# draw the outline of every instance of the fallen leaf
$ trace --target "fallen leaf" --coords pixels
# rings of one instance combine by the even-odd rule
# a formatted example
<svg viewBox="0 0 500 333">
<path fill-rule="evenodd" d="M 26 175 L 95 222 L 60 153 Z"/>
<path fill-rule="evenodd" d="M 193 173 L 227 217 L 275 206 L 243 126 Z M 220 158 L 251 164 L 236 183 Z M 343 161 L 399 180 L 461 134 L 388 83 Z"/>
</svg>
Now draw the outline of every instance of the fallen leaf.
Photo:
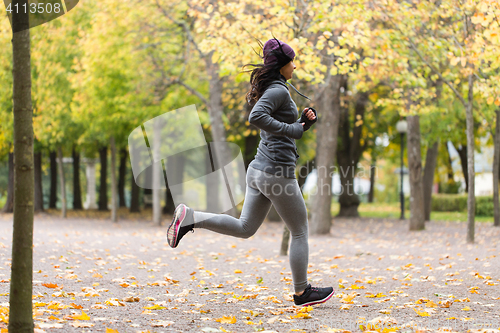
<svg viewBox="0 0 500 333">
<path fill-rule="evenodd" d="M 232 324 L 236 323 L 237 320 L 235 316 L 222 316 L 224 317 L 215 320 L 216 322 Z"/>
<path fill-rule="evenodd" d="M 430 314 L 428 312 L 424 311 L 420 311 L 414 308 L 413 310 L 420 316 L 424 317 L 426 316 L 430 316 Z"/>
<path fill-rule="evenodd" d="M 70 303 L 70 306 L 75 309 L 82 309 L 83 307 L 83 306 L 75 304 L 76 303 Z"/>
<path fill-rule="evenodd" d="M 129 296 L 131 297 L 126 297 L 122 300 L 125 302 L 139 302 L 140 300 L 140 298 L 139 297 L 135 297 Z"/>
<path fill-rule="evenodd" d="M 153 310 L 159 310 L 166 309 L 166 307 L 161 306 L 157 304 L 153 304 L 155 305 L 143 307 L 144 309 Z"/>
<path fill-rule="evenodd" d="M 75 315 L 71 316 L 73 319 L 78 320 L 90 320 L 90 318 L 83 310 L 81 314 L 82 315 Z"/>
<path fill-rule="evenodd" d="M 57 284 L 49 283 L 42 283 L 42 286 L 44 286 L 48 288 L 60 288 Z"/>
</svg>

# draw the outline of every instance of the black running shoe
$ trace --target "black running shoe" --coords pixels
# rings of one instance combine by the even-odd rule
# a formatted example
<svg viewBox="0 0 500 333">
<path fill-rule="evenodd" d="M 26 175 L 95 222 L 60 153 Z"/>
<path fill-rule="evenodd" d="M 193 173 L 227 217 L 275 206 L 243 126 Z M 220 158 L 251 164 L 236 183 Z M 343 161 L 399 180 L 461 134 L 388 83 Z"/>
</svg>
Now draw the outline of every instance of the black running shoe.
<svg viewBox="0 0 500 333">
<path fill-rule="evenodd" d="M 320 288 L 313 287 L 309 283 L 302 295 L 298 296 L 294 294 L 293 296 L 295 305 L 302 306 L 307 306 L 311 305 L 325 302 L 332 297 L 335 291 L 332 287 Z"/>
<path fill-rule="evenodd" d="M 184 235 L 189 231 L 194 232 L 194 220 L 193 213 L 195 212 L 184 204 L 179 204 L 174 212 L 173 220 L 170 225 L 167 231 L 167 238 L 169 245 L 173 248 L 177 247 L 177 246 Z"/>
</svg>

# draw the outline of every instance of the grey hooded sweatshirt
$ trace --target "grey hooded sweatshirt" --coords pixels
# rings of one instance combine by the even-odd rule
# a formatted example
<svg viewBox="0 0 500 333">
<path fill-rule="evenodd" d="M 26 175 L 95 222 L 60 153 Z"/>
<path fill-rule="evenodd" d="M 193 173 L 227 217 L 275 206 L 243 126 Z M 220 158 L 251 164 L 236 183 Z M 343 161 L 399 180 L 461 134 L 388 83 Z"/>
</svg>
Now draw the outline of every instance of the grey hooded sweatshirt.
<svg viewBox="0 0 500 333">
<path fill-rule="evenodd" d="M 303 136 L 304 129 L 298 118 L 299 113 L 296 104 L 292 99 L 286 84 L 286 79 L 281 75 L 279 80 L 273 81 L 253 107 L 249 116 L 249 122 L 259 128 L 261 139 L 254 159 L 249 165 L 256 169 L 287 178 L 296 178 L 295 174 L 296 162 L 299 157 L 295 143 L 295 139 L 299 139 Z"/>
</svg>

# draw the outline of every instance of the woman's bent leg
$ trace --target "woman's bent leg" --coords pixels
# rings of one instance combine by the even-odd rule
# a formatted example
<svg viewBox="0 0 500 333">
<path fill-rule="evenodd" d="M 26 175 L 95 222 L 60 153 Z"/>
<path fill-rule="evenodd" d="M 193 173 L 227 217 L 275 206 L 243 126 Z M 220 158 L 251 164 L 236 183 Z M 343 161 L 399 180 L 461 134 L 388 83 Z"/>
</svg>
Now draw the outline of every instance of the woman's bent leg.
<svg viewBox="0 0 500 333">
<path fill-rule="evenodd" d="M 210 230 L 219 233 L 242 238 L 248 238 L 254 235 L 263 222 L 269 211 L 271 206 L 271 201 L 267 198 L 258 190 L 248 186 L 247 183 L 245 198 L 240 218 L 238 219 L 226 214 L 217 214 L 195 211 L 194 212 L 194 228 L 201 228 Z"/>
</svg>

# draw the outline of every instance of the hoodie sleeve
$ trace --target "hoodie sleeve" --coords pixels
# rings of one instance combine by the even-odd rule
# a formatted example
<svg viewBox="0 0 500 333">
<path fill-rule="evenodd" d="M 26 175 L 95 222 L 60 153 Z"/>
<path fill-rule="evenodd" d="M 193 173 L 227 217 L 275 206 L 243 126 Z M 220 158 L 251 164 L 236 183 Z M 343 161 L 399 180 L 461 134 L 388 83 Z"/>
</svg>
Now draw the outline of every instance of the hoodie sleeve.
<svg viewBox="0 0 500 333">
<path fill-rule="evenodd" d="M 290 97 L 286 90 L 277 88 L 269 88 L 264 93 L 251 110 L 249 117 L 249 122 L 257 127 L 275 135 L 284 136 L 299 140 L 302 137 L 304 129 L 300 122 L 296 122 L 289 124 L 278 120 L 272 117 L 272 113 L 281 107 L 285 101 Z"/>
</svg>

